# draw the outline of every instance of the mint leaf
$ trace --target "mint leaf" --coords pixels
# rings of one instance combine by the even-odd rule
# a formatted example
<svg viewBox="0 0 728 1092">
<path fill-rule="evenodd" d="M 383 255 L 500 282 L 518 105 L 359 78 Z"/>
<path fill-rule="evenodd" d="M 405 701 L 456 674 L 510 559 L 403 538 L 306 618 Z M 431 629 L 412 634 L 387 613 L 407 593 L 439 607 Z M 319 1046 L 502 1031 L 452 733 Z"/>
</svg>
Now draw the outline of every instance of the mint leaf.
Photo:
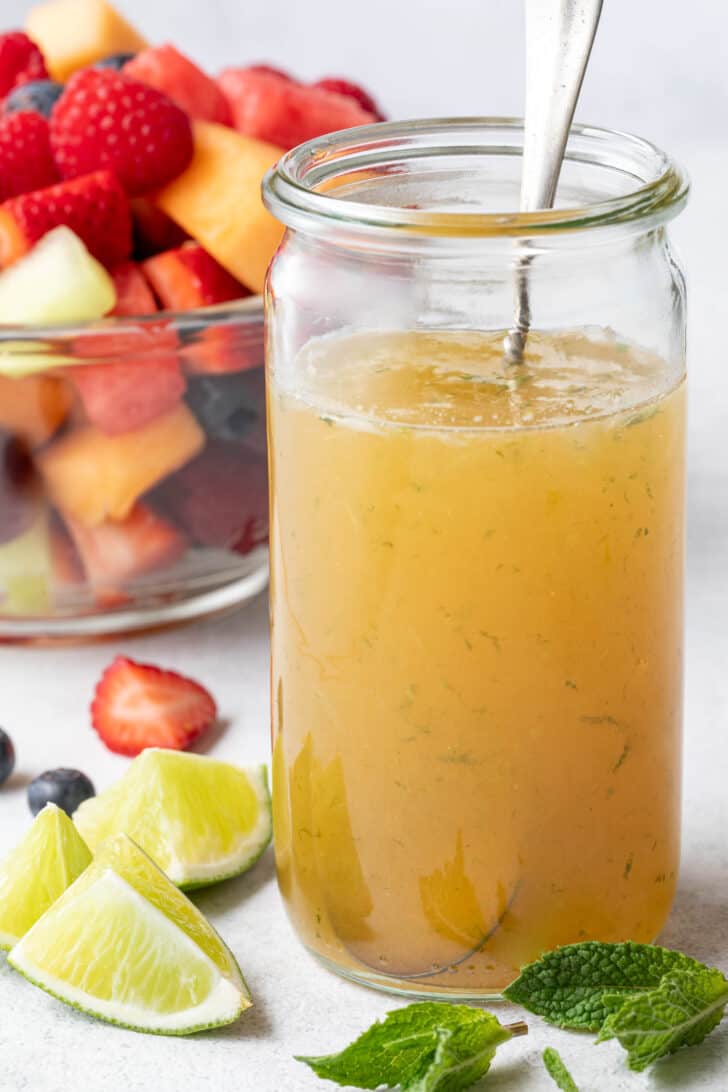
<svg viewBox="0 0 728 1092">
<path fill-rule="evenodd" d="M 317 1057 L 297 1057 L 320 1077 L 341 1085 L 369 1089 L 401 1087 L 402 1092 L 459 1092 L 470 1087 L 486 1073 L 499 1045 L 525 1029 L 523 1025 L 516 1025 L 512 1031 L 501 1025 L 495 1016 L 487 1012 L 467 1006 L 436 1002 L 420 1002 L 389 1013 L 383 1022 L 377 1022 L 341 1053 Z"/>
<path fill-rule="evenodd" d="M 728 1003 L 728 980 L 717 970 L 705 967 L 699 970 L 676 970 L 666 974 L 658 987 L 627 999 L 618 1010 L 607 1018 L 599 1036 L 598 1042 L 616 1038 L 628 1053 L 628 1064 L 634 1071 L 642 1071 L 658 1059 L 682 1048 L 697 1045 L 720 1023 Z"/>
<path fill-rule="evenodd" d="M 614 994 L 626 998 L 643 990 L 657 988 L 665 975 L 672 971 L 698 971 L 704 969 L 702 964 L 680 953 L 655 946 L 629 942 L 614 944 L 589 941 L 556 949 L 523 969 L 520 976 L 503 992 L 506 998 L 560 1027 L 597 1031 L 615 1008 Z M 605 1004 L 604 994 L 609 994 L 610 1003 Z"/>
<path fill-rule="evenodd" d="M 543 1059 L 545 1067 L 559 1089 L 563 1092 L 579 1092 L 578 1088 L 570 1074 L 558 1052 L 553 1048 L 548 1047 L 543 1051 Z"/>
</svg>

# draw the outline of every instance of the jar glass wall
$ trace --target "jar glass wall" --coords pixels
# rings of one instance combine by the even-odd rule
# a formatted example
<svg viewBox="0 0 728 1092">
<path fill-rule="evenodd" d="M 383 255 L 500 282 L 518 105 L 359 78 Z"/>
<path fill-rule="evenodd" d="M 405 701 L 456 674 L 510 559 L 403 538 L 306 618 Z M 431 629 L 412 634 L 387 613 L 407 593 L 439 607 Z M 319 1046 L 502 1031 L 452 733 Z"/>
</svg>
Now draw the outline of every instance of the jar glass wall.
<svg viewBox="0 0 728 1092">
<path fill-rule="evenodd" d="M 675 888 L 679 851 L 682 672 L 685 290 L 664 226 L 686 201 L 686 179 L 662 154 L 644 140 L 577 127 L 571 137 L 555 211 L 517 215 L 522 129 L 518 122 L 471 120 L 383 125 L 324 138 L 289 153 L 266 181 L 266 200 L 289 229 L 270 272 L 267 299 L 271 515 L 274 816 L 279 883 L 294 925 L 310 951 L 344 975 L 390 990 L 471 997 L 495 995 L 544 949 L 579 940 L 653 940 L 667 917 Z M 532 328 L 523 365 L 507 364 L 502 345 L 513 316 L 515 270 L 527 258 Z"/>
</svg>

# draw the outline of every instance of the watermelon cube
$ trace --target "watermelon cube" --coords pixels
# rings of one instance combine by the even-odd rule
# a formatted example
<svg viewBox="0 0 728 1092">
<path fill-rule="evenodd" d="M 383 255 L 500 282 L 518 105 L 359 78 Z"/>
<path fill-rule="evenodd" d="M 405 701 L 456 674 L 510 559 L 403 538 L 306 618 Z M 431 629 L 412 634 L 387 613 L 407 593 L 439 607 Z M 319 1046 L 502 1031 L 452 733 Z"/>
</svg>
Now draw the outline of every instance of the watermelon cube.
<svg viewBox="0 0 728 1092">
<path fill-rule="evenodd" d="M 190 59 L 170 43 L 144 49 L 125 65 L 124 73 L 164 93 L 193 118 L 224 124 L 231 124 L 231 112 L 226 97 L 213 79 L 207 75 Z"/>
<path fill-rule="evenodd" d="M 224 70 L 218 82 L 231 107 L 234 127 L 241 133 L 289 149 L 305 141 L 330 132 L 375 122 L 377 116 L 362 108 L 354 98 L 318 87 L 298 83 L 256 67 Z"/>
</svg>

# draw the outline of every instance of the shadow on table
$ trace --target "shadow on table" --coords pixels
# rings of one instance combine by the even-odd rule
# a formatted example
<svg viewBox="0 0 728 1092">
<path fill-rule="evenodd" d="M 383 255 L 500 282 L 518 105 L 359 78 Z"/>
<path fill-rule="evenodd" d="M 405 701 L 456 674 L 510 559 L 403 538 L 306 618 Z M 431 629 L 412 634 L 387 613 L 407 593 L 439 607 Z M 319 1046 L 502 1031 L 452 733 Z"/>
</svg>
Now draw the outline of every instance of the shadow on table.
<svg viewBox="0 0 728 1092">
<path fill-rule="evenodd" d="M 712 875 L 703 874 L 692 876 L 688 873 L 683 874 L 670 918 L 659 939 L 659 943 L 668 948 L 680 950 L 704 963 L 721 966 L 725 971 L 726 953 L 726 938 L 728 934 L 728 900 L 726 896 L 728 878 L 723 871 Z"/>
<path fill-rule="evenodd" d="M 656 1064 L 651 1071 L 652 1086 L 655 1090 L 687 1092 L 688 1089 L 709 1088 L 718 1090 L 725 1088 L 726 1057 L 728 1053 L 728 1024 L 724 1024 L 715 1031 L 701 1044 L 696 1048 L 686 1049 Z"/>
<path fill-rule="evenodd" d="M 206 888 L 195 890 L 189 893 L 195 903 L 206 916 L 212 913 L 222 914 L 229 910 L 239 908 L 241 904 L 257 895 L 261 890 L 275 879 L 275 861 L 273 851 L 270 846 L 249 872 Z"/>
</svg>

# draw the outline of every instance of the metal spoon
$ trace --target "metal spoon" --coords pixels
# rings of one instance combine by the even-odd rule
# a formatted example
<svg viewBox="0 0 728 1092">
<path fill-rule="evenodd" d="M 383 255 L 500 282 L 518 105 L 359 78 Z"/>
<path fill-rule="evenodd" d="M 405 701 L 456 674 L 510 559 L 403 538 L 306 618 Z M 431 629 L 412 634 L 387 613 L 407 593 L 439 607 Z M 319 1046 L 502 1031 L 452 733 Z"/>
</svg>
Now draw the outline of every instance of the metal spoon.
<svg viewBox="0 0 728 1092">
<path fill-rule="evenodd" d="M 526 106 L 520 208 L 523 213 L 552 208 L 568 136 L 599 21 L 603 0 L 526 0 Z M 514 325 L 503 342 L 507 363 L 522 363 L 530 324 L 530 310 L 528 280 L 529 268 L 533 257 L 526 242 L 516 268 L 516 301 Z"/>
</svg>

